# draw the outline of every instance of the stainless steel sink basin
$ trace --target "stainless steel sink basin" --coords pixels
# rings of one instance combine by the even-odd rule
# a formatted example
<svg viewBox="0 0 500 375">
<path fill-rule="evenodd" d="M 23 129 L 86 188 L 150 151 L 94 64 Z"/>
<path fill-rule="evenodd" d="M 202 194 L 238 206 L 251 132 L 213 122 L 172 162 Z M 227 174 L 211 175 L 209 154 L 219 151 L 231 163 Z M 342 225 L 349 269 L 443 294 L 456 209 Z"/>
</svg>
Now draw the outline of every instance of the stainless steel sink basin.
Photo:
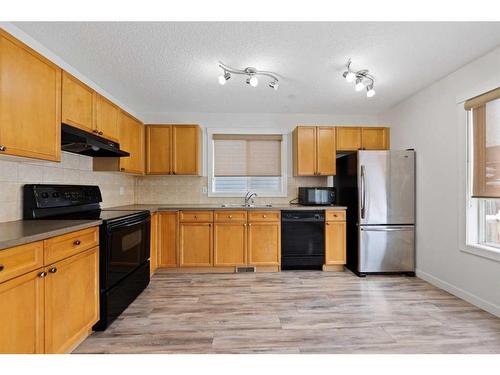
<svg viewBox="0 0 500 375">
<path fill-rule="evenodd" d="M 247 204 L 249 205 L 241 204 L 221 204 L 221 207 L 224 208 L 267 208 L 271 208 L 272 206 L 272 204 Z"/>
</svg>

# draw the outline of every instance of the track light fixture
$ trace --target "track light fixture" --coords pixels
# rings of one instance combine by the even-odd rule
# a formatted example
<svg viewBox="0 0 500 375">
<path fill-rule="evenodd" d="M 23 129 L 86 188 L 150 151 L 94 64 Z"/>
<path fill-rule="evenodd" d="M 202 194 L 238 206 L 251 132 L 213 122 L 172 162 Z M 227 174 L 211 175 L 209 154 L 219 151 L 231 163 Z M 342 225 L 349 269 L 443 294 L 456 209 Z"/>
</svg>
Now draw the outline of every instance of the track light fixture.
<svg viewBox="0 0 500 375">
<path fill-rule="evenodd" d="M 375 78 L 371 75 L 367 69 L 356 71 L 351 69 L 351 59 L 349 59 L 346 65 L 347 70 L 343 73 L 343 77 L 345 78 L 347 82 L 355 82 L 355 91 L 361 91 L 366 88 L 367 91 L 366 94 L 368 98 L 374 97 L 376 93 L 373 87 L 374 87 Z"/>
<path fill-rule="evenodd" d="M 273 80 L 269 83 L 269 87 L 277 90 L 279 86 L 279 80 L 276 74 L 272 72 L 266 71 L 260 71 L 252 67 L 248 67 L 242 70 L 232 68 L 222 63 L 219 63 L 219 67 L 225 72 L 217 78 L 221 85 L 223 85 L 231 78 L 231 74 L 246 75 L 247 77 L 245 82 L 249 85 L 253 87 L 257 87 L 259 83 L 259 80 L 257 76 L 267 76 Z"/>
</svg>

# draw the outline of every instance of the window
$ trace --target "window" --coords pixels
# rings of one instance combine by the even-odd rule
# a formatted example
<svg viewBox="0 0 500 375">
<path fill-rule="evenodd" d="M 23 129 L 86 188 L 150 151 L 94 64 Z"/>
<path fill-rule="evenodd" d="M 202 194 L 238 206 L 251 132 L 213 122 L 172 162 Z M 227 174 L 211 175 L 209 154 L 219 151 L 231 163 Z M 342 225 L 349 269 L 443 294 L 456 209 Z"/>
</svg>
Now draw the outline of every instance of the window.
<svg viewBox="0 0 500 375">
<path fill-rule="evenodd" d="M 467 101 L 464 108 L 469 111 L 468 116 L 468 161 L 468 180 L 469 184 L 468 193 L 467 218 L 467 245 L 500 254 L 500 88 Z"/>
<path fill-rule="evenodd" d="M 259 196 L 270 197 L 278 197 L 287 196 L 286 187 L 286 159 L 285 155 L 286 143 L 282 134 L 273 134 L 233 133 L 208 130 L 209 142 L 209 163 L 208 167 L 209 179 L 209 196 L 216 196 L 237 197 L 244 196 L 247 191 L 256 192 Z"/>
</svg>

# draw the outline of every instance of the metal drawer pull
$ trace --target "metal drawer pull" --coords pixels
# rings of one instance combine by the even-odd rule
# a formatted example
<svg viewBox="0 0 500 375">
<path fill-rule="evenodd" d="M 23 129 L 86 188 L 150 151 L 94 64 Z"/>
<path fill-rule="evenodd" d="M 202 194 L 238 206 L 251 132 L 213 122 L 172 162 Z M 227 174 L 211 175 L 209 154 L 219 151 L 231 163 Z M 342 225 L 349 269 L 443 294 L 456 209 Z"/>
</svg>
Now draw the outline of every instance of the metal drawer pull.
<svg viewBox="0 0 500 375">
<path fill-rule="evenodd" d="M 6 147 L 4 146 L 0 146 L 0 151 L 3 151 L 1 152 L 6 151 Z"/>
<path fill-rule="evenodd" d="M 76 240 L 72 243 L 77 246 L 81 244 L 81 241 L 80 240 Z"/>
<path fill-rule="evenodd" d="M 263 219 L 264 218 L 268 217 L 266 215 L 262 215 Z"/>
<path fill-rule="evenodd" d="M 55 267 L 53 267 L 49 269 L 49 272 L 54 274 L 55 273 L 57 272 L 57 268 Z"/>
<path fill-rule="evenodd" d="M 44 272 L 39 273 L 38 277 L 39 276 L 41 278 L 43 278 L 47 276 L 47 273 L 43 271 Z"/>
<path fill-rule="evenodd" d="M 228 218 L 231 219 L 232 219 L 232 215 L 229 215 Z"/>
<path fill-rule="evenodd" d="M 4 265 L 0 264 L 0 272 L 4 270 Z"/>
</svg>

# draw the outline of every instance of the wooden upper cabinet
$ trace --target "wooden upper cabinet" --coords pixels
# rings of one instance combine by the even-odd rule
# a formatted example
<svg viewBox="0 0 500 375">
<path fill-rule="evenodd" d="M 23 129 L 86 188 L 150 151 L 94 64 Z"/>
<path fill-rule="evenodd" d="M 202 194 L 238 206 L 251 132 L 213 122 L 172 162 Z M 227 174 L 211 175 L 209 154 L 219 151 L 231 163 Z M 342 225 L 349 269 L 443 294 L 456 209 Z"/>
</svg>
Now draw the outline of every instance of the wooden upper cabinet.
<svg viewBox="0 0 500 375">
<path fill-rule="evenodd" d="M 200 157 L 201 137 L 201 131 L 199 125 L 172 125 L 172 173 L 178 175 L 199 175 L 201 167 Z"/>
<path fill-rule="evenodd" d="M 71 349 L 74 344 L 89 331 L 99 318 L 99 249 L 97 247 L 48 266 L 46 279 L 45 292 L 45 352 L 50 353 L 64 353 Z"/>
<path fill-rule="evenodd" d="M 0 30 L 0 154 L 4 154 L 56 161 L 60 161 L 61 105 L 61 69 L 45 58 L 1 29 Z"/>
<path fill-rule="evenodd" d="M 319 126 L 297 126 L 293 132 L 293 148 L 294 176 L 316 176 L 323 175 L 326 176 L 336 174 L 336 144 L 335 127 Z"/>
<path fill-rule="evenodd" d="M 148 125 L 146 128 L 146 174 L 172 174 L 172 126 L 156 125 Z"/>
<path fill-rule="evenodd" d="M 311 176 L 316 174 L 316 149 L 317 145 L 316 140 L 316 127 L 312 126 L 299 126 L 301 127 L 296 127 L 293 133 L 294 174 L 296 176 Z"/>
<path fill-rule="evenodd" d="M 337 151 L 373 150 L 388 150 L 390 145 L 390 133 L 389 128 L 385 127 L 336 127 L 336 145 Z"/>
<path fill-rule="evenodd" d="M 118 141 L 119 133 L 118 129 L 119 123 L 120 110 L 117 106 L 107 99 L 100 94 L 96 94 L 96 117 L 95 128 L 100 136 L 114 141 Z"/>
<path fill-rule="evenodd" d="M 39 269 L 0 284 L 0 315 L 1 319 L 0 330 L 0 354 L 29 354 L 44 353 L 44 280 L 40 275 L 43 269 Z"/>
<path fill-rule="evenodd" d="M 63 70 L 62 77 L 62 123 L 76 127 L 89 132 L 97 133 L 94 118 L 94 111 L 96 96 L 95 91 L 68 73 Z"/>
<path fill-rule="evenodd" d="M 362 148 L 368 150 L 388 150 L 390 147 L 390 133 L 389 128 L 381 127 L 366 127 L 361 129 L 361 140 Z"/>
<path fill-rule="evenodd" d="M 316 131 L 317 133 L 317 175 L 336 175 L 336 136 L 334 127 L 317 127 Z"/>
<path fill-rule="evenodd" d="M 361 149 L 361 127 L 336 127 L 336 151 L 350 151 L 357 150 Z"/>
<path fill-rule="evenodd" d="M 142 123 L 133 117 L 129 115 L 124 111 L 120 111 L 119 128 L 119 133 L 120 147 L 121 149 L 130 153 L 130 157 L 120 157 L 120 170 L 126 172 L 138 174 L 144 174 L 145 165 L 144 160 L 144 127 Z"/>
</svg>

